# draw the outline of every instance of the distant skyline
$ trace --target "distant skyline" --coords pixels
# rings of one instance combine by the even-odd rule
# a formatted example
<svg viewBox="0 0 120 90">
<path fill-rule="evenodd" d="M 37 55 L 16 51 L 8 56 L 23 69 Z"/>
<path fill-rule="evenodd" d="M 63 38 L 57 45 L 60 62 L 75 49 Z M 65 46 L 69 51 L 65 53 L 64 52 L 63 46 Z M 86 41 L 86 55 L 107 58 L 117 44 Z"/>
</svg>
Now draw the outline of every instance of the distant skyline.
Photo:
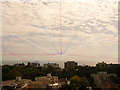
<svg viewBox="0 0 120 90">
<path fill-rule="evenodd" d="M 43 61 L 42 60 L 41 61 L 34 61 L 32 60 L 32 61 L 30 61 L 28 60 L 28 61 L 24 61 L 24 62 L 18 61 L 16 60 L 16 61 L 9 61 L 5 60 L 3 65 L 14 65 L 14 64 L 21 64 L 24 63 L 26 65 L 28 64 L 28 62 L 31 62 L 31 63 L 36 63 L 36 62 L 40 64 L 40 66 L 44 66 L 44 64 L 47 64 L 47 63 L 56 63 L 56 64 L 59 64 L 59 66 L 60 68 L 64 68 L 64 63 L 68 61 L 57 61 L 57 62 L 54 61 L 51 61 L 51 62 L 50 61 L 44 60 Z M 104 62 L 104 61 L 100 61 L 100 62 L 94 62 L 95 63 L 94 65 L 90 65 L 86 63 L 86 64 L 84 62 L 82 63 L 77 62 L 78 63 L 78 66 L 85 66 L 88 65 L 88 66 L 96 66 L 96 64 Z M 107 64 L 111 64 L 111 63 L 107 63 Z M 117 63 L 115 63 L 116 65 Z M 106 63 L 106 62 L 105 62 Z M 113 63 L 112 63 L 113 64 Z"/>
<path fill-rule="evenodd" d="M 2 28 L 3 34 L 2 32 L 3 54 L 3 64 L 7 62 L 15 61 L 22 62 L 30 61 L 49 62 L 61 62 L 61 63 L 66 61 L 73 60 L 81 64 L 95 65 L 98 62 L 104 61 L 108 63 L 118 63 L 118 1 L 116 0 L 106 0 L 102 1 L 98 0 L 90 0 L 93 2 L 88 2 L 84 0 L 71 1 L 63 0 L 60 3 L 59 0 L 55 2 L 6 2 L 2 3 Z M 81 2 L 84 1 L 86 2 Z"/>
</svg>

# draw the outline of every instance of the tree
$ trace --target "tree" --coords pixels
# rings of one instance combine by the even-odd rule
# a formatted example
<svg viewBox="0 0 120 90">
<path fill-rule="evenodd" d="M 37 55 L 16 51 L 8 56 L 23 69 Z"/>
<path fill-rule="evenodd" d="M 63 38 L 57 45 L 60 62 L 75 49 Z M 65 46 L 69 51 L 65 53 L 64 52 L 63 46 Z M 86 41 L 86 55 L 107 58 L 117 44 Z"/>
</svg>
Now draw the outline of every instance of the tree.
<svg viewBox="0 0 120 90">
<path fill-rule="evenodd" d="M 118 78 L 115 76 L 109 76 L 109 79 L 113 82 L 117 84 L 118 82 Z"/>
<path fill-rule="evenodd" d="M 80 86 L 80 77 L 78 76 L 73 76 L 70 80 L 70 84 L 71 88 L 76 89 L 78 89 Z"/>
<path fill-rule="evenodd" d="M 21 74 L 20 72 L 16 70 L 12 70 L 10 73 L 10 75 L 14 76 L 14 77 L 18 76 L 22 76 L 22 72 Z"/>
<path fill-rule="evenodd" d="M 80 86 L 81 88 L 85 88 L 89 86 L 90 86 L 89 82 L 85 77 L 81 77 L 83 78 L 80 78 Z"/>
<path fill-rule="evenodd" d="M 70 86 L 71 88 L 76 90 L 80 88 L 84 89 L 85 88 L 90 85 L 89 84 L 89 83 L 87 79 L 83 77 L 75 76 L 73 76 L 70 80 Z"/>
<path fill-rule="evenodd" d="M 7 67 L 2 68 L 2 73 L 4 73 L 5 74 L 10 72 L 10 71 L 9 67 L 5 66 Z"/>
</svg>

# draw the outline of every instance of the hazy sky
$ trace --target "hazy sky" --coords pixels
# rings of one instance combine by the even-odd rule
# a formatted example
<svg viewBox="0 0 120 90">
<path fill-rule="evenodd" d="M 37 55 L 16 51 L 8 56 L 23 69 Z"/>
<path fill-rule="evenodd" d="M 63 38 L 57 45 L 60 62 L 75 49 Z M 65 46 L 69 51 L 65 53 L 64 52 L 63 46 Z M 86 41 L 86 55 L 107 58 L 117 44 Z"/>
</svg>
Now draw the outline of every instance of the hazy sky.
<svg viewBox="0 0 120 90">
<path fill-rule="evenodd" d="M 29 60 L 43 62 L 61 62 L 69 60 L 74 60 L 78 62 L 80 63 L 78 64 L 86 64 L 93 65 L 97 63 L 98 62 L 104 61 L 108 63 L 112 62 L 113 63 L 117 63 L 118 61 L 118 26 L 118 1 L 116 0 L 79 0 L 75 1 L 61 0 L 61 5 L 59 1 L 56 0 L 56 2 L 6 2 L 2 3 L 2 27 L 3 35 L 2 33 L 3 41 L 3 63 L 6 61 L 15 61 L 23 62 Z M 57 54 L 60 52 L 61 46 L 61 38 L 62 40 L 62 50 L 64 54 L 62 55 Z"/>
</svg>

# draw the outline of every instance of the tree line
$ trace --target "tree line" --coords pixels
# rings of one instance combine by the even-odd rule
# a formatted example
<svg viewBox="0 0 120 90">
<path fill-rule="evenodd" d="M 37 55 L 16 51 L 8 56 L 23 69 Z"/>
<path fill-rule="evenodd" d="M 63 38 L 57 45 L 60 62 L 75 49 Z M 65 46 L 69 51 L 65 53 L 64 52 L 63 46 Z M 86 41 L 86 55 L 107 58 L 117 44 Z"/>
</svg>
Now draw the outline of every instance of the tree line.
<svg viewBox="0 0 120 90">
<path fill-rule="evenodd" d="M 2 68 L 2 79 L 3 81 L 8 80 L 9 80 L 15 79 L 16 76 L 20 76 L 24 79 L 29 79 L 34 80 L 35 78 L 36 77 L 45 76 L 49 73 L 50 73 L 54 76 L 58 76 L 60 78 L 58 79 L 63 78 L 68 80 L 75 76 L 79 76 L 75 78 L 81 77 L 85 77 L 86 79 L 87 80 L 88 80 L 91 85 L 95 85 L 93 83 L 93 77 L 92 79 L 91 74 L 93 74 L 103 71 L 110 73 L 112 73 L 116 74 L 118 78 L 117 79 L 116 81 L 115 79 L 113 80 L 117 82 L 115 83 L 120 83 L 120 65 L 119 67 L 115 67 L 101 68 L 94 67 L 88 66 L 79 66 L 73 69 L 65 70 L 67 69 L 54 68 L 50 66 L 47 68 L 40 67 L 24 66 L 17 66 L 7 65 L 3 65 Z"/>
</svg>

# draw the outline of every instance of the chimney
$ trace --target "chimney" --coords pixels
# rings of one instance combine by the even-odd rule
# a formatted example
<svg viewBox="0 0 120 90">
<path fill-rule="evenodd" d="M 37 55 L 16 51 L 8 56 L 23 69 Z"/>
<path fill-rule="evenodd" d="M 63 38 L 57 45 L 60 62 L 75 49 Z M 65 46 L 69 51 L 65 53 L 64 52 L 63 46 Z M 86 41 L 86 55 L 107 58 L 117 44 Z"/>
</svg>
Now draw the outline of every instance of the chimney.
<svg viewBox="0 0 120 90">
<path fill-rule="evenodd" d="M 16 81 L 21 81 L 21 77 L 19 75 L 17 78 L 16 76 Z"/>
</svg>

